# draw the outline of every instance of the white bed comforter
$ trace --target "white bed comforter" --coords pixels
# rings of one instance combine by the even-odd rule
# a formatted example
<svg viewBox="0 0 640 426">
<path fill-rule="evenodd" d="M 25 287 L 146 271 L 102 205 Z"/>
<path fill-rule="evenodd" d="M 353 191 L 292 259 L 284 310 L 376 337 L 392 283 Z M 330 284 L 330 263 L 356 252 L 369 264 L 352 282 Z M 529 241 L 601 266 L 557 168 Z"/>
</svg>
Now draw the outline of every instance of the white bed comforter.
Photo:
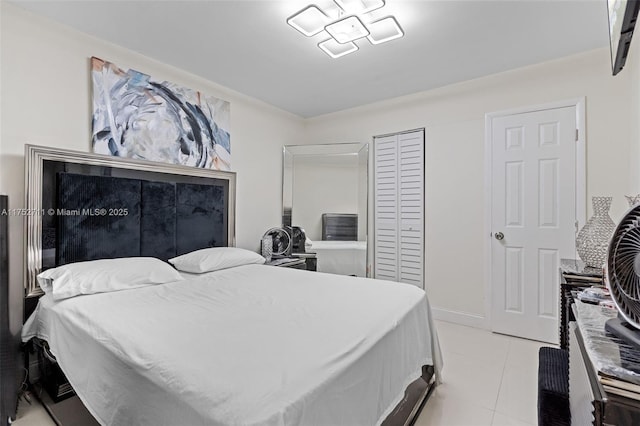
<svg viewBox="0 0 640 426">
<path fill-rule="evenodd" d="M 36 311 L 23 327 L 23 342 L 35 336 L 45 339 L 81 400 L 101 424 L 113 425 L 378 425 L 400 400 L 407 385 L 420 376 L 420 365 L 440 365 L 440 351 L 425 293 L 414 286 L 259 265 L 248 265 L 216 272 L 179 282 L 115 292 L 82 296 L 56 302 L 46 295 L 42 298 Z"/>
</svg>

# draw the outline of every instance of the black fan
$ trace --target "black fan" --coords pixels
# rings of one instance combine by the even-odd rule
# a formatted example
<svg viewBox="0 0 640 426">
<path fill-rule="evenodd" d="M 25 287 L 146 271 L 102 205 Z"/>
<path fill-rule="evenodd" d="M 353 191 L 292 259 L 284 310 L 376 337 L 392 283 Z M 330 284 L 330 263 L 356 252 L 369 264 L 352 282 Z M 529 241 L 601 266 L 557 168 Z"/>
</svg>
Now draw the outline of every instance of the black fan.
<svg viewBox="0 0 640 426">
<path fill-rule="evenodd" d="M 272 238 L 272 243 L 273 257 L 275 258 L 288 257 L 291 253 L 291 237 L 289 233 L 286 229 L 279 227 L 275 227 L 268 230 L 263 236 L 263 238 L 268 237 Z"/>
<path fill-rule="evenodd" d="M 291 252 L 296 254 L 300 253 L 304 253 L 306 252 L 305 248 L 306 236 L 304 229 L 298 226 L 294 226 L 288 227 L 284 227 L 289 233 L 291 237 Z"/>
<path fill-rule="evenodd" d="M 632 344 L 640 348 L 640 205 L 636 205 L 628 211 L 618 225 L 610 241 L 607 259 L 606 270 L 607 285 L 610 291 L 613 301 L 619 312 L 618 318 L 607 321 L 605 329 Z"/>
</svg>

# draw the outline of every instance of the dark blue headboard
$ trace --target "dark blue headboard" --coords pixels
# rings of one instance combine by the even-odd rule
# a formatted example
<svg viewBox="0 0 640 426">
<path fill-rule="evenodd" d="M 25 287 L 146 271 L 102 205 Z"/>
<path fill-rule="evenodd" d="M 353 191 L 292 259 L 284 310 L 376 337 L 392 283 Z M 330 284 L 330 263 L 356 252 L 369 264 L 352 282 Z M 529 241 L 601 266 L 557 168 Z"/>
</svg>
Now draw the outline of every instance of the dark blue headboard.
<svg viewBox="0 0 640 426">
<path fill-rule="evenodd" d="M 30 313 L 42 292 L 37 283 L 37 275 L 43 270 L 67 263 L 97 259 L 136 256 L 150 256 L 164 260 L 198 249 L 215 246 L 235 246 L 235 202 L 236 180 L 235 173 L 124 158 L 46 147 L 27 145 L 25 149 L 25 206 L 27 210 L 40 213 L 25 216 L 25 308 L 25 314 Z"/>
<path fill-rule="evenodd" d="M 45 212 L 41 219 L 41 265 L 36 271 L 74 262 L 110 258 L 145 256 L 154 257 L 164 260 L 195 250 L 210 247 L 234 245 L 231 222 L 233 218 L 233 183 L 224 173 L 220 178 L 195 175 L 165 172 L 166 168 L 150 170 L 44 159 L 42 165 L 41 210 Z"/>
<path fill-rule="evenodd" d="M 225 214 L 226 206 L 225 190 L 224 185 L 163 182 L 108 176 L 97 176 L 57 172 L 57 209 L 56 266 L 79 261 L 109 258 L 143 256 L 155 257 L 165 260 L 197 249 L 227 245 Z"/>
</svg>

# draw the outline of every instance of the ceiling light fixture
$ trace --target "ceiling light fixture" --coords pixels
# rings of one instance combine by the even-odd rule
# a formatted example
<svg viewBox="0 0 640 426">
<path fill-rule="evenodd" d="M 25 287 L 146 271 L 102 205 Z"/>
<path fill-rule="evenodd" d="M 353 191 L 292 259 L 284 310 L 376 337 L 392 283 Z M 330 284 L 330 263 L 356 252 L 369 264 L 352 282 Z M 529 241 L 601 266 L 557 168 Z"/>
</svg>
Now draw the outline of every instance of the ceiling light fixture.
<svg viewBox="0 0 640 426">
<path fill-rule="evenodd" d="M 385 0 L 333 0 L 337 5 L 348 14 L 365 14 L 383 7 L 385 4 Z"/>
<path fill-rule="evenodd" d="M 353 42 L 366 37 L 374 45 L 381 44 L 404 36 L 404 32 L 394 16 L 390 16 L 370 22 L 372 18 L 368 13 L 381 8 L 385 6 L 385 0 L 333 0 L 338 7 L 329 8 L 330 14 L 315 5 L 308 6 L 287 19 L 288 24 L 307 37 L 311 37 L 321 33 L 326 37 L 327 33 L 332 37 L 318 43 L 318 47 L 333 58 L 338 58 L 358 50 L 360 48 Z"/>
<path fill-rule="evenodd" d="M 389 16 L 368 24 L 369 34 L 367 37 L 370 42 L 375 45 L 390 41 L 402 37 L 404 33 L 395 18 L 391 16 Z"/>
<path fill-rule="evenodd" d="M 347 43 L 368 36 L 369 32 L 360 19 L 355 16 L 351 16 L 326 26 L 325 29 L 338 43 Z"/>
<path fill-rule="evenodd" d="M 352 42 L 342 43 L 337 42 L 335 39 L 331 38 L 317 44 L 319 45 L 317 46 L 331 57 L 335 59 L 353 52 L 359 50 L 356 44 Z"/>
<path fill-rule="evenodd" d="M 310 37 L 315 35 L 324 30 L 325 26 L 331 22 L 331 19 L 322 11 L 318 7 L 311 5 L 288 18 L 287 23 L 294 28 L 306 36 Z"/>
</svg>

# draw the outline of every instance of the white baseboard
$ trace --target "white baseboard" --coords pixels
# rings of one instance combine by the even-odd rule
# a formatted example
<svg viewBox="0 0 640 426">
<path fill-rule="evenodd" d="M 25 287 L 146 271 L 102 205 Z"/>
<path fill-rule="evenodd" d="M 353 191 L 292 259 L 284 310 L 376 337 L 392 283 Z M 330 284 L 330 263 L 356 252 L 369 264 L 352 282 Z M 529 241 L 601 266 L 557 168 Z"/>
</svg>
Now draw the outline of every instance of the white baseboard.
<svg viewBox="0 0 640 426">
<path fill-rule="evenodd" d="M 486 318 L 478 315 L 438 308 L 432 308 L 433 318 L 439 320 L 458 324 L 483 329 L 489 329 L 490 327 Z"/>
</svg>

